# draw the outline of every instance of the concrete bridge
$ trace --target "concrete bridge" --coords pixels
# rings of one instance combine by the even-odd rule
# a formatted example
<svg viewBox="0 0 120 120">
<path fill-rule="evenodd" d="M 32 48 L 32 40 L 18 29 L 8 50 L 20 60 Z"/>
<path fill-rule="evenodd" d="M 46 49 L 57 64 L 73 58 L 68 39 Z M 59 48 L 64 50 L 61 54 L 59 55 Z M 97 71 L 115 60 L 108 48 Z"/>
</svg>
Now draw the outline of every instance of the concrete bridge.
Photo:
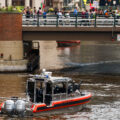
<svg viewBox="0 0 120 120">
<path fill-rule="evenodd" d="M 35 58 L 33 55 L 37 56 L 37 59 L 40 55 L 40 59 L 38 65 L 40 62 L 40 68 L 47 68 L 54 69 L 54 67 L 56 67 L 59 60 L 57 60 L 56 45 L 57 47 L 56 40 L 89 40 L 94 41 L 92 40 L 98 41 L 105 40 L 111 41 L 113 37 L 116 39 L 118 34 L 120 33 L 120 29 L 119 24 L 112 24 L 116 22 L 112 18 L 112 22 L 109 22 L 109 27 L 107 23 L 104 28 L 103 24 L 106 21 L 104 21 L 101 26 L 101 18 L 99 23 L 99 24 L 96 24 L 91 26 L 83 26 L 79 25 L 79 20 L 85 24 L 87 23 L 80 20 L 82 19 L 70 19 L 72 25 L 74 22 L 74 25 L 69 26 L 67 22 L 67 19 L 64 19 L 65 25 L 66 26 L 64 26 L 58 23 L 61 22 L 57 19 L 55 19 L 55 25 L 50 27 L 49 25 L 44 24 L 43 26 L 39 25 L 39 20 L 37 26 L 36 24 L 31 26 L 30 24 L 26 26 L 23 25 L 22 18 L 22 14 L 16 13 L 0 13 L 0 64 L 0 72 L 4 72 L 9 71 L 11 72 L 16 71 L 26 71 L 29 61 L 29 56 L 33 59 L 32 63 L 36 63 Z M 32 41 L 37 41 L 38 45 L 38 49 L 33 49 Z M 93 20 L 93 19 L 89 22 L 89 23 L 93 22 Z M 25 46 L 25 43 L 29 44 Z M 59 67 L 60 69 L 61 65 L 58 65 Z M 96 22 L 93 23 L 98 23 L 95 19 Z M 52 21 L 51 23 L 53 23 L 53 18 Z M 49 58 L 54 58 L 54 60 L 52 59 Z M 43 20 L 44 22 L 47 20 Z M 26 22 L 30 23 L 30 22 L 27 21 Z M 50 52 L 46 52 L 46 51 L 46 50 Z M 98 26 L 100 24 L 99 28 Z M 32 23 L 33 24 L 34 20 Z"/>
<path fill-rule="evenodd" d="M 23 40 L 31 41 L 34 40 L 90 40 L 94 41 L 101 40 L 112 40 L 113 36 L 116 40 L 118 34 L 120 33 L 120 20 L 118 16 L 112 16 L 107 18 L 104 16 L 95 16 L 95 18 L 88 18 L 84 17 L 84 18 L 80 15 L 78 14 L 77 16 L 71 15 L 69 17 L 63 16 L 59 17 L 55 15 L 47 15 L 45 19 L 43 16 L 36 16 L 32 17 L 32 16 L 28 18 L 25 16 L 22 17 L 22 23 L 23 29 L 22 27 L 23 36 Z"/>
<path fill-rule="evenodd" d="M 44 41 L 49 40 L 84 40 L 101 41 L 111 41 L 113 36 L 115 40 L 116 38 L 117 40 L 117 35 L 120 34 L 120 27 L 23 27 L 22 30 L 22 37 L 23 41 L 41 40 L 46 40 Z"/>
</svg>

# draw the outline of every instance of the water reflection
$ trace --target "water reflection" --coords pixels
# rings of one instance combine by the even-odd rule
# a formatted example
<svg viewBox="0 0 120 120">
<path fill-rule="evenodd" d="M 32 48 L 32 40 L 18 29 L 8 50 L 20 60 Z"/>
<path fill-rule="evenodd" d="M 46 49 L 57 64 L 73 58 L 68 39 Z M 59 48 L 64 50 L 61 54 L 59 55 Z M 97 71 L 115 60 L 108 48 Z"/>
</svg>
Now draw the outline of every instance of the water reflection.
<svg viewBox="0 0 120 120">
<path fill-rule="evenodd" d="M 69 60 L 69 64 L 74 63 L 81 63 L 79 64 L 88 63 L 96 63 L 110 61 L 120 61 L 120 53 L 119 55 L 120 48 L 118 43 L 111 44 L 114 42 L 104 42 L 106 43 L 100 42 L 96 42 L 82 41 L 81 44 L 75 47 L 72 47 L 59 49 L 59 53 L 60 53 L 62 57 L 64 57 Z"/>
<path fill-rule="evenodd" d="M 59 69 L 64 67 L 61 65 L 63 65 L 60 60 L 59 58 L 58 60 L 58 53 L 56 49 L 57 49 L 57 45 L 56 41 L 40 41 L 39 43 L 40 45 L 40 49 L 39 47 L 40 51 L 39 49 L 40 53 L 40 69 L 46 68 L 47 69 Z"/>
<path fill-rule="evenodd" d="M 19 77 L 19 75 L 17 74 L 1 74 L 0 77 L 0 96 L 5 97 L 17 96 L 24 97 L 25 95 L 25 87 L 26 77 Z"/>
<path fill-rule="evenodd" d="M 111 44 L 114 42 L 96 42 L 82 41 L 80 45 L 72 47 L 65 47 L 57 48 L 57 44 L 56 41 L 40 41 L 40 69 L 44 68 L 49 69 L 57 69 L 72 66 L 77 66 L 93 64 L 98 64 L 112 62 L 120 62 L 120 53 L 119 55 L 120 48 L 118 43 Z"/>
</svg>

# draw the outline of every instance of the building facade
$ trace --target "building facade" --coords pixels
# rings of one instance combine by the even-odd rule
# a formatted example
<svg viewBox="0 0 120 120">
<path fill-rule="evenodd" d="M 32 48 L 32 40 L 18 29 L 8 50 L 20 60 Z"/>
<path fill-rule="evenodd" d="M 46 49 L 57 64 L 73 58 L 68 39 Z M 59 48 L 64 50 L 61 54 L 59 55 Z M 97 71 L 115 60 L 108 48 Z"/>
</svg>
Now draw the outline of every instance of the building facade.
<svg viewBox="0 0 120 120">
<path fill-rule="evenodd" d="M 64 0 L 53 0 L 53 8 L 58 8 L 59 11 L 63 6 L 63 4 Z"/>
<path fill-rule="evenodd" d="M 63 5 L 64 0 L 0 0 L 0 7 L 13 6 L 20 6 L 31 7 L 33 7 L 31 8 L 36 7 L 38 10 L 39 6 L 40 8 L 43 3 L 46 7 L 50 8 L 48 7 L 51 7 L 60 9 L 64 6 Z"/>
<path fill-rule="evenodd" d="M 37 9 L 42 5 L 40 4 L 44 3 L 44 0 L 0 0 L 0 5 L 1 7 L 10 6 L 23 6 L 28 7 L 28 6 L 33 8 L 34 7 L 38 8 Z"/>
<path fill-rule="evenodd" d="M 118 0 L 100 0 L 100 6 L 116 6 L 120 4 L 120 1 Z"/>
</svg>

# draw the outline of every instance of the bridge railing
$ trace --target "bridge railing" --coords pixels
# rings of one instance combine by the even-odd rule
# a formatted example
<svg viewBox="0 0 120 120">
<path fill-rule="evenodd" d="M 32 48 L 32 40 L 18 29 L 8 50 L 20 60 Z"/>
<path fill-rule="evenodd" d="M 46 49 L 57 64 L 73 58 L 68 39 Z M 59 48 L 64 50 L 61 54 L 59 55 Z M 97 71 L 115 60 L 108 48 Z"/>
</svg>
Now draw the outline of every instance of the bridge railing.
<svg viewBox="0 0 120 120">
<path fill-rule="evenodd" d="M 119 17 L 115 16 L 97 16 L 95 15 L 94 17 L 86 16 L 75 15 L 69 16 L 63 16 L 53 15 L 49 15 L 45 16 L 39 15 L 40 16 L 35 16 L 29 17 L 23 16 L 23 26 L 35 26 L 40 27 L 44 26 L 49 27 L 120 27 L 120 21 Z"/>
</svg>

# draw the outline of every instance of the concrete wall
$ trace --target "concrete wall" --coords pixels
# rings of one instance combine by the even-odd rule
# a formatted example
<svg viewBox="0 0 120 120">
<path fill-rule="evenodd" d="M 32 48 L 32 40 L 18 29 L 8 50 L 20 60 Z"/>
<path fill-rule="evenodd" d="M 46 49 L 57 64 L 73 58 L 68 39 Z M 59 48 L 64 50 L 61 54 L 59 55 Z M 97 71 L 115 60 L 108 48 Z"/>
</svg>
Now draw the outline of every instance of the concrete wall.
<svg viewBox="0 0 120 120">
<path fill-rule="evenodd" d="M 41 0 L 32 0 L 33 6 L 31 7 L 36 7 L 37 11 L 39 8 L 40 6 L 41 8 Z"/>
<path fill-rule="evenodd" d="M 5 0 L 0 0 L 1 7 L 5 7 Z"/>
<path fill-rule="evenodd" d="M 12 0 L 7 0 L 7 4 L 8 6 L 12 6 Z"/>
<path fill-rule="evenodd" d="M 3 54 L 3 59 L 6 60 L 22 60 L 23 58 L 23 42 L 21 41 L 0 41 L 0 54 Z"/>
<path fill-rule="evenodd" d="M 21 60 L 15 61 L 17 60 L 13 61 L 15 60 L 9 61 L 5 61 L 1 59 L 0 60 L 0 72 L 21 72 L 26 71 L 27 68 L 26 63 L 27 65 L 27 60 Z"/>
<path fill-rule="evenodd" d="M 23 49 L 22 32 L 22 14 L 16 13 L 0 13 L 0 72 L 7 71 L 25 71 L 26 69 L 27 60 L 23 60 Z"/>
<path fill-rule="evenodd" d="M 32 8 L 36 7 L 37 11 L 39 8 L 40 6 L 41 8 L 41 0 L 32 0 Z M 25 0 L 25 7 L 29 7 L 30 5 L 30 0 Z"/>
</svg>

